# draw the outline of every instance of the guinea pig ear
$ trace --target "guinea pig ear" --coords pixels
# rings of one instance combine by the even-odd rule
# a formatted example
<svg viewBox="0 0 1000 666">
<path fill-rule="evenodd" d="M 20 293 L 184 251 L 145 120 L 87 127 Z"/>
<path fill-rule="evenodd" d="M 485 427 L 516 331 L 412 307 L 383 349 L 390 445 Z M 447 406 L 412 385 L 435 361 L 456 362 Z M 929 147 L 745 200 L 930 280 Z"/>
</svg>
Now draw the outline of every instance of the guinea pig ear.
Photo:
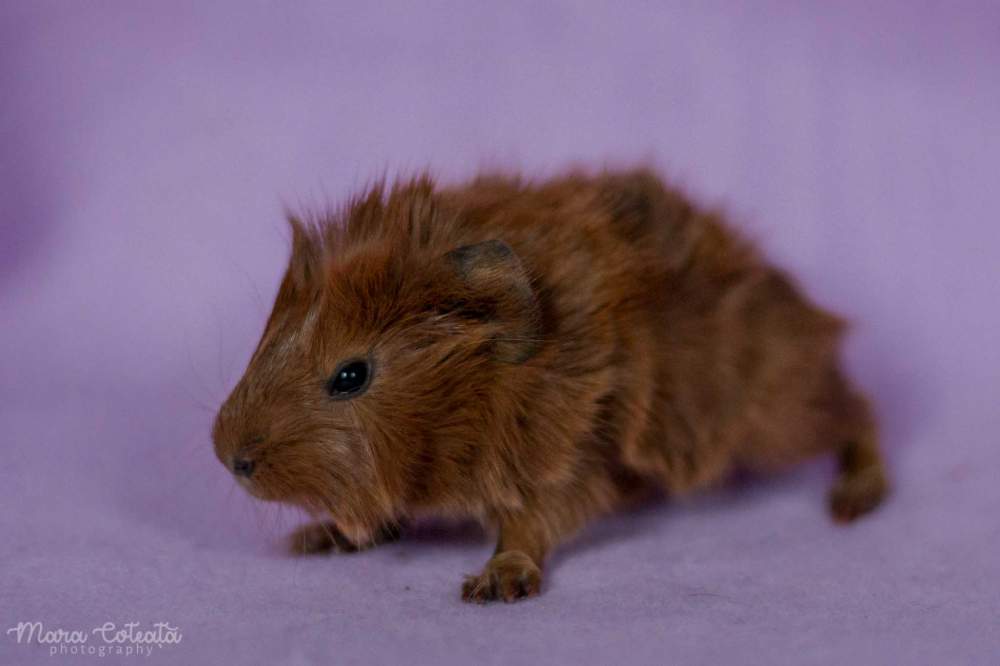
<svg viewBox="0 0 1000 666">
<path fill-rule="evenodd" d="M 528 274 L 521 261 L 511 247 L 501 240 L 490 240 L 460 247 L 447 253 L 446 258 L 459 280 L 459 298 L 455 307 L 462 313 L 496 327 L 493 345 L 493 355 L 501 362 L 518 364 L 526 361 L 536 353 L 541 345 L 541 317 L 540 308 Z"/>
</svg>

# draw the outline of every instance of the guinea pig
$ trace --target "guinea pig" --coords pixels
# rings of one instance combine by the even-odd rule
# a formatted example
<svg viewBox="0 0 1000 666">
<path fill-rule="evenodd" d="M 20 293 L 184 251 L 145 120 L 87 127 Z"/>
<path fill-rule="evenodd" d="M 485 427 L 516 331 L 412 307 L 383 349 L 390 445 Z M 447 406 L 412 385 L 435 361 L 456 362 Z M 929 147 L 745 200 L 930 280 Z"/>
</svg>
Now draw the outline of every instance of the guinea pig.
<svg viewBox="0 0 1000 666">
<path fill-rule="evenodd" d="M 219 411 L 212 433 L 216 455 L 244 488 L 257 498 L 301 506 L 320 521 L 296 531 L 291 540 L 296 552 L 362 549 L 393 537 L 402 521 L 422 516 L 475 519 L 497 534 L 496 550 L 480 573 L 466 578 L 460 592 L 467 602 L 512 601 L 540 593 L 546 555 L 590 520 L 649 492 L 679 495 L 715 484 L 737 471 L 774 471 L 827 451 L 838 456 L 838 473 L 828 497 L 833 518 L 848 522 L 878 506 L 888 489 L 870 404 L 846 378 L 837 355 L 845 323 L 819 307 L 716 214 L 701 209 L 647 170 L 591 175 L 576 173 L 538 184 L 507 176 L 482 176 L 461 186 L 439 187 L 428 176 L 372 187 L 335 213 L 308 219 L 291 218 L 292 254 L 264 331 L 245 373 Z"/>
</svg>

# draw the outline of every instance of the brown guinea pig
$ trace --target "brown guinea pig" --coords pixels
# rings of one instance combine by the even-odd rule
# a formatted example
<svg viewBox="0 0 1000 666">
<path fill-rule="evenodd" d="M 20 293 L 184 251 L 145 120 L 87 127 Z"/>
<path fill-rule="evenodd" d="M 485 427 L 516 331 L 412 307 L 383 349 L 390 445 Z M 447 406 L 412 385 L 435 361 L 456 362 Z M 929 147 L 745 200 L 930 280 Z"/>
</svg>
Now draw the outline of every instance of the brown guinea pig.
<svg viewBox="0 0 1000 666">
<path fill-rule="evenodd" d="M 498 532 L 496 551 L 480 574 L 466 578 L 461 595 L 469 601 L 512 600 L 539 593 L 545 559 L 551 549 L 594 517 L 656 487 L 674 495 L 707 486 L 740 469 L 770 471 L 827 451 L 839 456 L 839 475 L 828 497 L 834 518 L 846 522 L 876 507 L 888 490 L 868 403 L 846 380 L 837 361 L 843 322 L 809 302 L 786 275 L 772 266 L 715 215 L 701 211 L 646 170 L 589 177 L 577 174 L 537 185 L 506 177 L 482 177 L 460 187 L 439 188 L 427 177 L 369 191 L 333 215 L 307 223 L 292 218 L 292 254 L 269 320 L 244 376 L 218 413 L 213 436 L 218 457 L 253 496 L 300 506 L 323 520 L 292 535 L 296 551 L 357 550 L 390 537 L 404 518 L 429 514 L 477 519 Z"/>
</svg>

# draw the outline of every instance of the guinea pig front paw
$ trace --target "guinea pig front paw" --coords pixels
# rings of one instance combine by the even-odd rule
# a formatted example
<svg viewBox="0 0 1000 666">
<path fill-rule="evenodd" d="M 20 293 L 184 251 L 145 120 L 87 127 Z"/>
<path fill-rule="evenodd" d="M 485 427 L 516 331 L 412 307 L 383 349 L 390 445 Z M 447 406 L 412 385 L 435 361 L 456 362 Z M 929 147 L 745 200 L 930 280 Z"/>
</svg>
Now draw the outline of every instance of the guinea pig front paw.
<svg viewBox="0 0 1000 666">
<path fill-rule="evenodd" d="M 494 556 L 487 564 L 481 574 L 467 577 L 462 588 L 462 599 L 467 602 L 482 603 L 500 600 L 509 603 L 539 594 L 541 587 L 541 570 L 528 555 L 519 551 L 507 551 Z"/>
<path fill-rule="evenodd" d="M 292 553 L 298 555 L 326 554 L 331 552 L 350 553 L 357 552 L 360 548 L 344 535 L 333 522 L 316 522 L 299 527 L 291 535 L 289 539 L 289 546 Z"/>
</svg>

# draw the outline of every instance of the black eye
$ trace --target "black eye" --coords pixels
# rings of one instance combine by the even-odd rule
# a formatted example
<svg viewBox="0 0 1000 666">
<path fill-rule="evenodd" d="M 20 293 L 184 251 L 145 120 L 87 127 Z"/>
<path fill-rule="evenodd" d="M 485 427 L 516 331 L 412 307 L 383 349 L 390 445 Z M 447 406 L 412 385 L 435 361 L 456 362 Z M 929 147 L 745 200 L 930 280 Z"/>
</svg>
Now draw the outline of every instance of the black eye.
<svg viewBox="0 0 1000 666">
<path fill-rule="evenodd" d="M 365 361 L 356 360 L 343 363 L 336 371 L 327 384 L 327 390 L 331 397 L 342 399 L 347 399 L 358 396 L 366 389 L 369 382 L 370 372 L 369 364 Z"/>
</svg>

